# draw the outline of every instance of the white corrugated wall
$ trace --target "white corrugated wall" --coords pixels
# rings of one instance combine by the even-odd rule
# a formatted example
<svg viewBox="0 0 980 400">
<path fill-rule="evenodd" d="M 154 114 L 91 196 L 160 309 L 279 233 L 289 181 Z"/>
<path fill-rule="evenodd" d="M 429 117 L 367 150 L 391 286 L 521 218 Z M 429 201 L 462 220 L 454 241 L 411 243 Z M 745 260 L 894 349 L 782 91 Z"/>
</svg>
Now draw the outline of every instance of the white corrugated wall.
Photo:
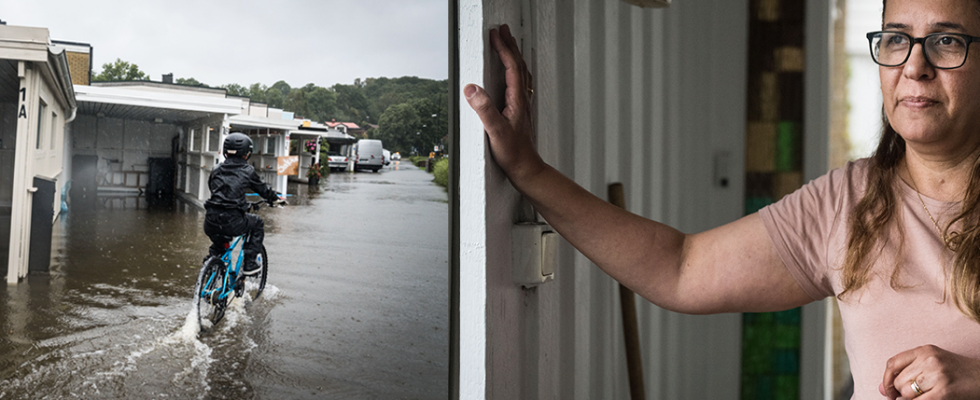
<svg viewBox="0 0 980 400">
<path fill-rule="evenodd" d="M 508 23 L 520 41 L 534 76 L 534 102 L 539 149 L 544 159 L 599 197 L 606 198 L 607 184 L 624 182 L 628 210 L 694 233 L 740 218 L 743 212 L 745 102 L 748 0 L 676 0 L 668 10 L 641 9 L 620 1 L 560 0 L 460 0 L 460 91 L 465 83 L 478 82 L 497 98 L 502 97 L 502 71 L 487 42 L 487 29 Z M 555 279 L 534 289 L 522 289 L 510 281 L 510 226 L 527 215 L 525 206 L 487 154 L 478 119 L 462 99 L 460 122 L 460 398 L 512 398 L 617 399 L 629 397 L 617 284 L 564 242 Z M 741 315 L 687 316 L 666 312 L 638 299 L 647 399 L 738 398 L 741 333 Z M 727 188 L 715 184 L 715 158 L 728 154 Z"/>
</svg>

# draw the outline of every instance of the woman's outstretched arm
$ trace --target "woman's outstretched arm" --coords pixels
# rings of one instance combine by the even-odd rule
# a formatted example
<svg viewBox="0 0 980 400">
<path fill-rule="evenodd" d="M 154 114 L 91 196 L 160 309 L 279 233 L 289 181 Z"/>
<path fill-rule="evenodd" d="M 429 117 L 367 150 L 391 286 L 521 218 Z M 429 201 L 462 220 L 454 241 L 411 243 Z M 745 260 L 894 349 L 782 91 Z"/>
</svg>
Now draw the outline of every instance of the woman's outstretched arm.
<svg viewBox="0 0 980 400">
<path fill-rule="evenodd" d="M 790 274 L 778 256 L 759 216 L 755 214 L 703 233 L 688 235 L 668 226 L 622 210 L 593 195 L 544 162 L 534 148 L 529 100 L 531 89 L 531 77 L 520 54 L 517 42 L 506 25 L 490 32 L 491 43 L 504 64 L 506 84 L 504 111 L 498 111 L 487 93 L 472 83 L 464 88 L 464 95 L 484 124 L 492 155 L 515 187 L 564 238 L 612 277 L 659 306 L 676 311 L 695 314 L 744 311 L 771 311 L 792 308 L 812 301 Z"/>
</svg>

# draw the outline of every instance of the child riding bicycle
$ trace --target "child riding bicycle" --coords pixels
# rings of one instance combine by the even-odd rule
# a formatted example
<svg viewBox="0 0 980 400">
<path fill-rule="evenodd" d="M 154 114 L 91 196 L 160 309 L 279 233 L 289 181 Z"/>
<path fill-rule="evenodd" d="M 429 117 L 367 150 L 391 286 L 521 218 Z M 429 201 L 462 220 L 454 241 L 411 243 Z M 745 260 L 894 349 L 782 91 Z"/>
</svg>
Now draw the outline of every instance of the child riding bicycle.
<svg viewBox="0 0 980 400">
<path fill-rule="evenodd" d="M 209 257 L 221 257 L 227 245 L 234 237 L 248 233 L 250 239 L 244 245 L 245 262 L 242 273 L 246 275 L 253 275 L 261 271 L 255 257 L 261 252 L 264 235 L 264 221 L 256 215 L 247 212 L 249 205 L 245 198 L 246 192 L 250 189 L 273 205 L 283 205 L 286 201 L 260 179 L 253 167 L 246 162 L 253 148 L 252 140 L 244 133 L 234 132 L 224 139 L 223 146 L 223 154 L 226 160 L 214 168 L 209 177 L 208 186 L 211 192 L 211 198 L 205 202 L 206 216 L 204 224 L 204 231 L 212 241 L 209 251 Z"/>
</svg>

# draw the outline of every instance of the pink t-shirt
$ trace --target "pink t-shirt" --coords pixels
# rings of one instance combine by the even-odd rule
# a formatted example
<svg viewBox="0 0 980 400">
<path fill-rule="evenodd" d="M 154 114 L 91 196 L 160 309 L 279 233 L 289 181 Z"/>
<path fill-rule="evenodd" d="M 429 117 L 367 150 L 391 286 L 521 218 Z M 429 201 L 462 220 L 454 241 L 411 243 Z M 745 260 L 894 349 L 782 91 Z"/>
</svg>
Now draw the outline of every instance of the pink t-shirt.
<svg viewBox="0 0 980 400">
<path fill-rule="evenodd" d="M 882 399 L 877 387 L 882 380 L 887 360 L 898 353 L 923 345 L 931 344 L 955 353 L 980 359 L 980 325 L 962 314 L 948 295 L 944 299 L 945 269 L 951 265 L 952 253 L 944 248 L 937 229 L 925 211 L 915 191 L 902 180 L 896 179 L 895 188 L 901 221 L 905 230 L 904 249 L 897 230 L 891 232 L 880 255 L 875 255 L 869 283 L 858 292 L 849 293 L 840 304 L 846 347 L 855 384 L 853 400 Z M 842 292 L 841 271 L 845 256 L 849 214 L 864 194 L 869 160 L 863 159 L 832 171 L 759 212 L 779 256 L 805 292 L 816 301 Z M 942 227 L 955 215 L 960 203 L 942 202 L 922 196 L 922 200 Z M 896 262 L 902 270 L 898 282 L 908 288 L 892 289 L 890 281 Z"/>
</svg>

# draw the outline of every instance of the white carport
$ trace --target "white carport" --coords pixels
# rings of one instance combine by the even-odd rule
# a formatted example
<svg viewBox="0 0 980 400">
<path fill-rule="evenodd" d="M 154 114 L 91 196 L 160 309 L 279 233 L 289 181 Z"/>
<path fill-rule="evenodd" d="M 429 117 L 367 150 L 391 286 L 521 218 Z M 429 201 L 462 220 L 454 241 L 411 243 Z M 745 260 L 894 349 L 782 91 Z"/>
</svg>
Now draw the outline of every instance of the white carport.
<svg viewBox="0 0 980 400">
<path fill-rule="evenodd" d="M 77 168 L 85 173 L 77 173 L 73 185 L 73 200 L 81 200 L 83 196 L 97 190 L 100 194 L 113 193 L 141 193 L 151 181 L 151 171 L 154 161 L 164 161 L 170 170 L 170 181 L 175 195 L 200 206 L 209 195 L 206 185 L 207 176 L 219 160 L 221 139 L 228 131 L 228 116 L 242 113 L 242 99 L 225 97 L 221 89 L 185 88 L 174 85 L 150 82 L 134 82 L 127 85 L 95 86 L 75 86 L 79 102 L 79 115 L 74 131 L 73 169 Z M 139 201 L 132 195 L 130 201 Z"/>
<path fill-rule="evenodd" d="M 286 193 L 287 185 L 287 176 L 279 176 L 277 172 L 278 157 L 288 155 L 290 132 L 298 128 L 301 122 L 293 119 L 272 118 L 249 115 L 234 115 L 228 119 L 231 128 L 230 132 L 242 132 L 248 135 L 253 141 L 253 153 L 249 160 L 261 178 L 275 190 L 280 193 Z"/>
<path fill-rule="evenodd" d="M 330 147 L 330 154 L 335 152 L 343 156 L 348 160 L 346 170 L 349 171 L 353 171 L 353 166 L 354 162 L 353 155 L 353 144 L 357 142 L 357 138 L 345 132 L 347 127 L 343 131 L 335 127 L 329 129 L 326 136 L 323 137 Z"/>
<path fill-rule="evenodd" d="M 327 126 L 319 124 L 307 124 L 308 126 L 303 126 L 290 132 L 290 138 L 298 140 L 297 152 L 299 157 L 300 172 L 296 180 L 306 182 L 306 174 L 312 164 L 320 164 L 320 152 L 322 139 L 329 140 L 327 141 L 350 138 L 353 143 L 353 137 L 334 128 L 328 128 Z M 315 141 L 315 147 L 311 153 L 306 148 L 306 141 Z M 352 170 L 352 168 L 347 169 Z"/>
<path fill-rule="evenodd" d="M 46 269 L 49 261 L 52 223 L 60 214 L 56 205 L 68 179 L 64 166 L 66 126 L 75 116 L 76 101 L 64 52 L 51 44 L 48 29 L 0 25 L 0 260 L 7 261 L 7 284 L 15 284 L 36 266 Z"/>
</svg>

